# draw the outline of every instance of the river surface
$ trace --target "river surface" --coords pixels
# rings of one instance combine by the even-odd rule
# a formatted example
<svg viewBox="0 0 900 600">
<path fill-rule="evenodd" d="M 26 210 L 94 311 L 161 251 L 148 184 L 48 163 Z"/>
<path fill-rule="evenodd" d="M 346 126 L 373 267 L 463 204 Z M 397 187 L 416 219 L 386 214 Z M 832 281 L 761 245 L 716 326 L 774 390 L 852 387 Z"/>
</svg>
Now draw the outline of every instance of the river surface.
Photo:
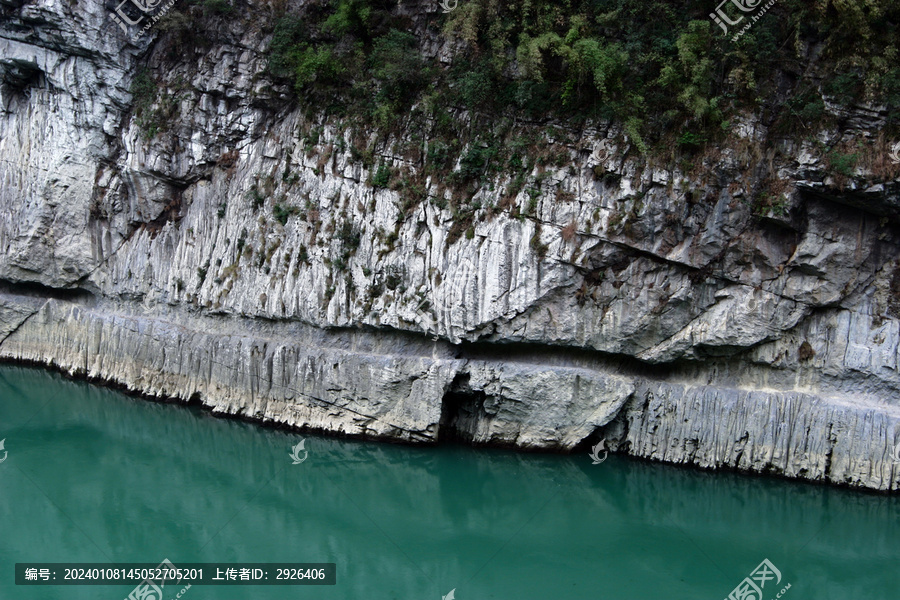
<svg viewBox="0 0 900 600">
<path fill-rule="evenodd" d="M 595 466 L 586 454 L 569 456 L 530 454 L 455 446 L 423 448 L 303 435 L 217 418 L 197 408 L 151 402 L 35 369 L 0 365 L 0 439 L 5 439 L 6 460 L 0 464 L 0 597 L 4 599 L 123 600 L 135 586 L 43 587 L 14 585 L 15 562 L 228 562 L 324 562 L 337 564 L 336 586 L 246 587 L 194 586 L 182 595 L 183 600 L 280 599 L 439 600 L 453 589 L 456 600 L 723 599 L 767 558 L 782 577 L 765 581 L 763 600 L 771 600 L 790 583 L 782 599 L 879 600 L 900 599 L 900 498 L 775 479 L 691 470 L 614 456 Z M 296 466 L 288 454 L 304 438 L 309 458 Z"/>
</svg>

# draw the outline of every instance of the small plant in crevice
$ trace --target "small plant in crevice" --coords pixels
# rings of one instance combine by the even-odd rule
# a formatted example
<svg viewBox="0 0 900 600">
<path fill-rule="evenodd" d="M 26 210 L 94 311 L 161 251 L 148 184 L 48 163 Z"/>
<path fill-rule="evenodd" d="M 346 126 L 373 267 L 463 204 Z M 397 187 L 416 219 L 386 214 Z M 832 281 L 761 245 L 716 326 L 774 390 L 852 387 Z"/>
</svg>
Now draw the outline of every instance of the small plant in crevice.
<svg viewBox="0 0 900 600">
<path fill-rule="evenodd" d="M 576 236 L 577 226 L 577 222 L 573 218 L 566 226 L 561 229 L 560 233 L 562 239 L 566 242 L 570 242 L 574 240 Z"/>
<path fill-rule="evenodd" d="M 402 266 L 394 265 L 388 265 L 384 273 L 384 285 L 387 289 L 392 291 L 396 290 L 402 286 L 405 276 L 405 270 Z"/>
<path fill-rule="evenodd" d="M 305 245 L 302 244 L 298 246 L 297 257 L 298 263 L 302 263 L 309 264 L 309 256 L 307 248 Z"/>
<path fill-rule="evenodd" d="M 252 206 L 254 210 L 258 210 L 265 202 L 265 197 L 260 190 L 257 183 L 254 183 L 248 191 L 246 195 L 247 199 L 250 200 Z"/>
<path fill-rule="evenodd" d="M 853 177 L 856 166 L 859 160 L 859 153 L 845 153 L 833 148 L 827 155 L 826 159 L 830 170 L 837 175 L 847 178 Z"/>
<path fill-rule="evenodd" d="M 485 177 L 489 171 L 494 171 L 492 161 L 498 153 L 498 149 L 494 146 L 490 145 L 486 145 L 482 146 L 481 143 L 473 143 L 460 161 L 460 168 L 457 174 L 460 179 L 464 181 L 469 180 L 479 180 Z"/>
<path fill-rule="evenodd" d="M 782 194 L 776 195 L 766 191 L 757 195 L 753 204 L 755 214 L 759 216 L 771 215 L 777 217 L 782 217 L 786 215 L 790 206 L 790 202 L 787 196 Z"/>
<path fill-rule="evenodd" d="M 372 175 L 371 182 L 371 186 L 375 188 L 387 188 L 390 182 L 392 174 L 390 167 L 383 163 L 381 163 L 376 172 Z"/>
<path fill-rule="evenodd" d="M 706 143 L 706 139 L 704 136 L 691 132 L 683 132 L 677 140 L 677 145 L 690 151 L 694 151 L 698 150 Z"/>
<path fill-rule="evenodd" d="M 279 203 L 273 204 L 273 215 L 277 222 L 284 226 L 286 225 L 290 217 L 301 213 L 301 209 L 295 206 L 285 205 Z"/>
<path fill-rule="evenodd" d="M 132 101 L 135 113 L 139 117 L 151 107 L 156 98 L 158 91 L 158 85 L 152 77 L 147 69 L 140 69 L 133 79 L 129 90 L 132 95 Z"/>
<path fill-rule="evenodd" d="M 537 256 L 541 258 L 545 257 L 549 249 L 548 245 L 542 242 L 541 237 L 542 231 L 542 227 L 540 223 L 535 224 L 535 230 L 530 241 L 530 246 Z"/>
<path fill-rule="evenodd" d="M 147 69 L 139 71 L 132 81 L 131 90 L 135 121 L 147 140 L 152 139 L 159 133 L 168 129 L 180 111 L 180 97 L 174 94 L 167 93 L 151 76 Z M 184 88 L 176 81 L 176 91 Z"/>
</svg>

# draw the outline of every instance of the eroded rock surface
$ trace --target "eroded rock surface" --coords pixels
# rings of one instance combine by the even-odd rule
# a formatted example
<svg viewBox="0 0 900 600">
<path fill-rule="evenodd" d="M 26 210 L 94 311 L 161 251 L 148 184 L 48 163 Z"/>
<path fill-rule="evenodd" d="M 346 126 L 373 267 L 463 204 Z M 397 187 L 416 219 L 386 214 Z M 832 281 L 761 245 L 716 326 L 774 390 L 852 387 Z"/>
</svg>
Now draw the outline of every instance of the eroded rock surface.
<svg viewBox="0 0 900 600">
<path fill-rule="evenodd" d="M 469 200 L 482 206 L 462 236 L 441 180 L 426 178 L 427 199 L 409 206 L 396 190 L 371 187 L 372 170 L 355 157 L 351 132 L 290 102 L 285 86 L 265 78 L 267 34 L 238 20 L 225 24 L 204 55 L 180 55 L 156 32 L 138 47 L 128 42 L 102 6 L 49 2 L 4 5 L 0 34 L 0 357 L 46 364 L 157 396 L 200 401 L 217 412 L 331 432 L 430 443 L 445 435 L 487 444 L 570 450 L 606 436 L 619 451 L 670 462 L 742 469 L 885 490 L 900 488 L 900 465 L 890 457 L 900 438 L 900 273 L 900 182 L 897 168 L 875 186 L 864 169 L 838 182 L 812 140 L 774 139 L 752 116 L 736 127 L 729 146 L 701 158 L 689 172 L 639 157 L 616 127 L 539 135 L 565 156 L 564 165 L 546 165 L 536 197 L 520 189 L 496 212 L 510 183 L 504 175 Z M 131 84 L 145 67 L 160 73 L 171 122 L 152 133 L 135 113 Z M 820 139 L 875 139 L 886 114 L 861 106 L 845 131 L 818 132 Z M 395 148 L 409 139 L 365 140 L 385 165 L 416 171 L 416 162 Z M 786 189 L 779 210 L 759 213 L 751 199 L 772 178 Z M 731 149 L 766 143 L 770 156 Z M 591 150 L 606 139 L 609 154 L 598 160 Z"/>
</svg>

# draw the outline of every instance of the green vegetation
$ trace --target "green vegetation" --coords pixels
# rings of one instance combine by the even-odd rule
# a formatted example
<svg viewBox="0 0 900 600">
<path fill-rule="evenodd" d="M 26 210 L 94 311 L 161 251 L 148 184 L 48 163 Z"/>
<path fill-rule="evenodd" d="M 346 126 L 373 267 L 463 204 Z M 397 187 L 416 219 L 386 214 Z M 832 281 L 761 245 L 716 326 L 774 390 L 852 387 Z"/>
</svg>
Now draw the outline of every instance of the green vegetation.
<svg viewBox="0 0 900 600">
<path fill-rule="evenodd" d="M 372 177 L 371 185 L 376 188 L 387 188 L 391 178 L 391 169 L 386 165 L 382 163 Z"/>
<path fill-rule="evenodd" d="M 137 124 L 147 139 L 151 139 L 161 132 L 166 130 L 179 113 L 179 96 L 167 93 L 160 87 L 147 70 L 143 68 L 133 80 L 130 88 L 133 98 L 134 112 Z M 176 91 L 182 91 L 185 87 L 185 83 L 179 80 L 175 84 Z"/>
<path fill-rule="evenodd" d="M 640 152 L 645 152 L 672 130 L 693 130 L 702 144 L 721 135 L 731 114 L 746 109 L 765 109 L 784 127 L 808 126 L 823 116 L 822 93 L 841 105 L 867 98 L 900 108 L 900 34 L 900 6 L 890 0 L 856 2 L 781 0 L 735 42 L 708 18 L 709 7 L 682 0 L 568 0 L 562 3 L 530 0 L 521 5 L 488 0 L 468 0 L 443 19 L 440 35 L 462 41 L 464 49 L 448 67 L 422 54 L 422 40 L 410 32 L 411 24 L 388 0 L 323 0 L 311 3 L 301 14 L 286 15 L 277 22 L 270 51 L 270 73 L 291 79 L 298 94 L 337 114 L 361 117 L 367 124 L 390 129 L 405 119 L 415 119 L 414 106 L 428 114 L 440 129 L 461 128 L 445 113 L 455 107 L 474 111 L 473 128 L 480 117 L 521 116 L 534 118 L 554 115 L 574 120 L 611 119 L 621 124 Z M 803 74 L 807 47 L 821 44 L 821 72 L 827 74 L 821 87 Z M 470 156 L 461 174 L 464 179 L 479 178 L 485 157 Z M 776 88 L 779 71 L 798 81 L 789 95 Z M 436 163 L 447 164 L 447 147 L 436 145 L 427 152 Z M 460 131 L 448 131 L 443 143 L 460 137 Z"/>
<path fill-rule="evenodd" d="M 153 107 L 157 101 L 159 93 L 158 85 L 147 70 L 143 69 L 133 79 L 130 90 L 132 94 L 135 115 L 137 123 L 147 139 L 154 138 L 161 128 L 163 115 L 161 109 Z"/>
<path fill-rule="evenodd" d="M 265 197 L 259 189 L 257 184 L 253 184 L 253 185 L 247 193 L 247 199 L 250 200 L 255 210 L 261 207 L 265 202 Z"/>
<path fill-rule="evenodd" d="M 139 116 L 150 108 L 156 98 L 158 87 L 147 69 L 141 69 L 134 78 L 131 84 L 130 91 L 133 97 L 133 104 L 135 113 Z"/>
<path fill-rule="evenodd" d="M 831 150 L 826 157 L 830 169 L 837 174 L 847 178 L 852 177 L 855 168 L 859 159 L 859 153 L 846 154 L 836 150 Z"/>
<path fill-rule="evenodd" d="M 228 0 L 203 0 L 202 4 L 205 13 L 216 15 L 229 15 L 234 12 L 234 8 Z"/>
<path fill-rule="evenodd" d="M 782 217 L 787 214 L 789 206 L 789 199 L 783 195 L 776 196 L 768 192 L 762 192 L 756 198 L 754 202 L 754 213 L 760 216 L 771 215 L 777 217 Z"/>
<path fill-rule="evenodd" d="M 705 137 L 689 132 L 685 132 L 677 140 L 678 145 L 684 148 L 700 148 L 706 141 Z"/>
<path fill-rule="evenodd" d="M 577 169 L 586 151 L 566 132 L 607 122 L 618 126 L 626 138 L 619 151 L 665 157 L 686 173 L 704 163 L 703 153 L 723 141 L 747 113 L 758 114 L 776 135 L 806 134 L 833 125 L 827 105 L 850 105 L 863 101 L 884 104 L 889 110 L 888 135 L 900 126 L 900 6 L 888 0 L 862 0 L 858 2 L 780 0 L 736 41 L 709 19 L 710 7 L 682 0 L 527 0 L 519 5 L 491 0 L 467 0 L 449 15 L 434 16 L 424 31 L 389 0 L 314 0 L 299 6 L 280 5 L 269 52 L 268 75 L 291 83 L 298 102 L 307 108 L 298 135 L 307 158 L 319 154 L 317 172 L 322 172 L 336 148 L 345 149 L 368 171 L 370 186 L 398 191 L 401 201 L 397 227 L 379 234 L 387 250 L 398 241 L 399 222 L 412 216 L 423 201 L 451 211 L 453 222 L 446 243 L 475 238 L 475 224 L 502 211 L 519 218 L 535 217 L 550 198 L 562 203 L 572 195 L 549 176 L 549 167 Z M 849 178 L 865 157 L 854 150 L 822 148 L 831 172 L 839 178 Z M 766 190 L 753 197 L 756 214 L 786 216 L 790 204 L 780 189 Z M 332 231 L 343 243 L 330 264 L 343 271 L 355 249 L 352 232 Z M 272 182 L 258 176 L 247 196 L 257 209 L 274 193 Z M 438 36 L 456 50 L 449 64 L 423 52 Z M 623 208 L 610 218 L 610 225 L 628 230 L 640 198 L 627 210 Z M 617 185 L 619 175 L 593 163 L 588 165 L 601 185 Z M 272 213 L 283 226 L 292 214 L 313 215 L 275 202 Z M 538 230 L 531 243 L 541 254 L 548 251 Z M 386 150 L 404 158 L 389 165 L 379 158 Z M 157 96 L 151 82 L 141 81 L 142 96 Z M 318 214 L 308 218 L 318 232 Z M 292 177 L 285 165 L 282 183 Z M 337 125 L 338 135 L 324 133 Z M 436 188 L 424 186 L 429 176 Z"/>
<path fill-rule="evenodd" d="M 470 146 L 466 153 L 461 159 L 458 174 L 460 178 L 464 180 L 471 179 L 480 179 L 488 172 L 492 161 L 498 153 L 498 148 L 494 145 L 475 143 Z"/>
<path fill-rule="evenodd" d="M 290 216 L 301 214 L 301 210 L 300 207 L 284 205 L 280 203 L 276 203 L 273 207 L 273 216 L 282 226 L 286 225 Z"/>
</svg>

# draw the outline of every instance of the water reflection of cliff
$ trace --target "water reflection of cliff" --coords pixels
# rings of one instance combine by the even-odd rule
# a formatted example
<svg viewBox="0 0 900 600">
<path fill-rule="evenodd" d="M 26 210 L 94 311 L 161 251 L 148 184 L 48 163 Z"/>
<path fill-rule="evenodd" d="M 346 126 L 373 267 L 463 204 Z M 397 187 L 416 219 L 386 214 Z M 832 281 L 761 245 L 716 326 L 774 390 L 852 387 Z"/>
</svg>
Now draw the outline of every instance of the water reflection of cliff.
<svg viewBox="0 0 900 600">
<path fill-rule="evenodd" d="M 621 598 L 653 597 L 664 586 L 675 597 L 725 596 L 761 559 L 768 557 L 794 582 L 797 598 L 813 592 L 836 598 L 884 594 L 885 580 L 851 576 L 896 564 L 900 554 L 900 505 L 895 498 L 731 473 L 708 473 L 613 457 L 597 466 L 588 457 L 514 453 L 454 446 L 422 448 L 304 436 L 216 418 L 196 409 L 127 399 L 119 393 L 28 369 L 4 367 L 0 368 L 0 420 L 11 457 L 0 471 L 0 510 L 6 542 L 0 550 L 0 561 L 156 561 L 317 561 L 338 563 L 338 586 L 329 590 L 301 588 L 290 592 L 296 598 L 363 598 L 375 581 L 390 593 L 380 597 L 417 598 L 459 587 L 489 597 L 593 598 L 600 588 Z M 279 598 L 278 590 L 216 588 L 216 598 Z M 288 455 L 292 444 L 307 437 L 308 461 L 293 466 Z M 93 597 L 90 588 L 68 588 L 69 598 Z"/>
</svg>

